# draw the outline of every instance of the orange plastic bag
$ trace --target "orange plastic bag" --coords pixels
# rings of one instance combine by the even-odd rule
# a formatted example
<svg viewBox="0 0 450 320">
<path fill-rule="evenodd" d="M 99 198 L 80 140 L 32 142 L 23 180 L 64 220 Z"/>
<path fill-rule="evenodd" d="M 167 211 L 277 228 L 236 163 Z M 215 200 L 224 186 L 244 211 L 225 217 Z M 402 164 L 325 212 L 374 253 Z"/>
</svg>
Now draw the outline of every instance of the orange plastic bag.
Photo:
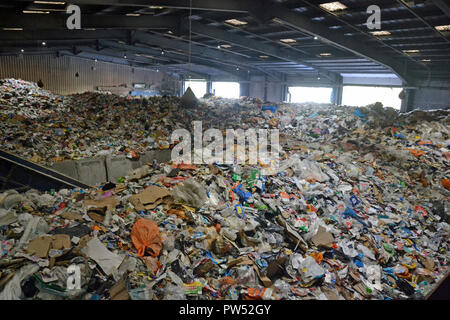
<svg viewBox="0 0 450 320">
<path fill-rule="evenodd" d="M 410 151 L 410 152 L 413 156 L 418 157 L 422 156 L 426 154 L 426 152 L 421 150 L 409 148 L 405 149 L 409 151 Z"/>
<path fill-rule="evenodd" d="M 442 185 L 448 190 L 450 190 L 450 180 L 443 178 L 441 181 Z"/>
<path fill-rule="evenodd" d="M 246 296 L 245 297 L 246 300 L 268 300 L 272 295 L 272 289 L 264 288 L 248 288 L 248 292 Z"/>
<path fill-rule="evenodd" d="M 317 263 L 320 264 L 323 260 L 323 253 L 321 252 L 312 252 L 310 255 L 314 258 Z"/>
<path fill-rule="evenodd" d="M 263 289 L 257 288 L 248 288 L 248 293 L 245 298 L 247 299 L 245 300 L 262 300 L 265 292 L 266 290 L 266 288 L 261 288 Z"/>
<path fill-rule="evenodd" d="M 138 256 L 143 257 L 146 251 L 152 256 L 157 257 L 162 249 L 162 242 L 160 232 L 158 227 L 156 223 L 151 220 L 140 218 L 134 225 L 131 231 L 131 238 L 134 245 L 138 251 Z"/>
</svg>

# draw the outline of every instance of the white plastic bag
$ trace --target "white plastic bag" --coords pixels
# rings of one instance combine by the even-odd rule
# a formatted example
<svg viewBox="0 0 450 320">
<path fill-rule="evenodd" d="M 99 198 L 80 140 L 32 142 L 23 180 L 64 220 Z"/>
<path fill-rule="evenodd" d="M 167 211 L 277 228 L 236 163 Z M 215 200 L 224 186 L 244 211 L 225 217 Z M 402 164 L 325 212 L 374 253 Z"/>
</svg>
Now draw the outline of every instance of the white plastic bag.
<svg viewBox="0 0 450 320">
<path fill-rule="evenodd" d="M 22 293 L 21 284 L 23 280 L 35 273 L 39 271 L 39 266 L 35 264 L 27 264 L 21 268 L 5 286 L 3 290 L 0 294 L 0 300 L 20 300 Z"/>
</svg>

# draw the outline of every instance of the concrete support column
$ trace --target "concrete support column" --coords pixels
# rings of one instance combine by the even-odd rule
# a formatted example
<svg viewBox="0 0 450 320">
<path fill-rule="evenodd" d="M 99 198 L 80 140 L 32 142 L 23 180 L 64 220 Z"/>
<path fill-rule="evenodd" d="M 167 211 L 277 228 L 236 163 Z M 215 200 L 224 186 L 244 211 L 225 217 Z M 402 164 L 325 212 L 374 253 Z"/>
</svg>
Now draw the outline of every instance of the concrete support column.
<svg viewBox="0 0 450 320">
<path fill-rule="evenodd" d="M 343 80 L 341 76 L 337 84 L 333 87 L 332 100 L 331 102 L 336 105 L 340 105 L 342 104 L 343 86 Z"/>
<path fill-rule="evenodd" d="M 267 82 L 267 78 L 268 77 L 264 76 L 264 101 L 267 101 L 267 84 L 268 86 Z"/>
<path fill-rule="evenodd" d="M 240 82 L 240 96 L 247 96 L 247 98 L 250 94 L 250 83 L 248 82 Z"/>
<path fill-rule="evenodd" d="M 414 100 L 416 92 L 416 89 L 404 89 L 405 95 L 404 99 L 402 99 L 401 107 L 400 111 L 403 112 L 408 112 L 413 110 L 414 108 Z"/>
<path fill-rule="evenodd" d="M 287 101 L 288 95 L 288 85 L 286 84 L 287 78 L 285 74 L 283 74 L 282 77 L 282 82 L 283 82 L 281 90 L 281 102 L 283 102 Z"/>
<path fill-rule="evenodd" d="M 212 83 L 210 75 L 207 79 L 207 89 L 206 89 L 208 94 L 211 94 L 212 92 Z"/>
<path fill-rule="evenodd" d="M 181 97 L 183 96 L 185 89 L 185 78 L 183 76 L 180 78 L 181 83 L 179 95 Z"/>
<path fill-rule="evenodd" d="M 341 85 L 337 85 L 339 86 L 333 87 L 333 96 L 332 103 L 336 105 L 341 105 L 342 103 L 343 86 Z"/>
</svg>

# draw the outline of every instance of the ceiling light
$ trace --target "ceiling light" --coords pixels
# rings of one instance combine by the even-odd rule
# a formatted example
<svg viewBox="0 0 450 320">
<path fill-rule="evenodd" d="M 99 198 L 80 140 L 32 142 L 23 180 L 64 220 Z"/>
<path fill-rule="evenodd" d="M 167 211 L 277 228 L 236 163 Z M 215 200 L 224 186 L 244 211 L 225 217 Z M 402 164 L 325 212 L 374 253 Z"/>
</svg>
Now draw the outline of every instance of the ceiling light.
<svg viewBox="0 0 450 320">
<path fill-rule="evenodd" d="M 293 39 L 280 39 L 281 42 L 289 44 L 287 43 L 294 43 L 297 41 Z"/>
<path fill-rule="evenodd" d="M 420 51 L 416 49 L 412 50 L 403 50 L 403 52 L 408 53 L 419 53 Z"/>
<path fill-rule="evenodd" d="M 443 25 L 439 26 L 435 26 L 435 29 L 439 31 L 450 31 L 450 25 Z"/>
<path fill-rule="evenodd" d="M 331 53 L 320 53 L 319 56 L 331 56 Z"/>
<path fill-rule="evenodd" d="M 62 2 L 48 1 L 34 1 L 35 4 L 43 4 L 58 5 L 64 5 L 65 3 L 66 2 Z"/>
<path fill-rule="evenodd" d="M 316 36 L 314 36 L 314 40 L 318 40 L 318 37 Z"/>
<path fill-rule="evenodd" d="M 429 59 L 423 59 L 420 61 L 425 62 L 431 62 L 431 60 Z"/>
<path fill-rule="evenodd" d="M 126 55 L 122 56 L 125 58 L 123 59 L 127 59 L 127 56 Z"/>
<path fill-rule="evenodd" d="M 46 46 L 46 42 L 44 40 L 42 43 L 43 46 Z"/>
<path fill-rule="evenodd" d="M 225 22 L 236 26 L 244 25 L 248 24 L 248 22 L 242 21 L 235 19 L 228 19 L 230 20 L 225 20 Z"/>
<path fill-rule="evenodd" d="M 23 28 L 3 28 L 4 31 L 23 31 Z"/>
<path fill-rule="evenodd" d="M 265 55 L 260 55 L 262 56 L 259 56 L 259 58 L 266 59 L 270 57 Z"/>
<path fill-rule="evenodd" d="M 97 29 L 95 28 L 84 28 L 85 31 L 94 31 Z"/>
<path fill-rule="evenodd" d="M 98 59 L 93 60 L 96 62 L 98 62 Z"/>
<path fill-rule="evenodd" d="M 44 10 L 52 12 L 66 12 L 66 9 L 60 9 L 48 8 L 46 8 L 41 10 Z"/>
<path fill-rule="evenodd" d="M 227 44 L 222 44 L 224 45 L 219 45 L 219 47 L 228 49 L 229 48 L 233 47 L 232 46 Z"/>
<path fill-rule="evenodd" d="M 21 53 L 24 53 L 24 49 L 21 49 Z"/>
<path fill-rule="evenodd" d="M 23 10 L 22 12 L 26 14 L 50 14 L 50 12 L 48 11 L 44 11 L 28 10 Z"/>
<path fill-rule="evenodd" d="M 165 7 L 159 6 L 149 6 L 150 9 L 162 9 Z"/>
<path fill-rule="evenodd" d="M 370 32 L 372 35 L 377 36 L 385 36 L 390 35 L 392 34 L 388 31 L 374 31 Z"/>
<path fill-rule="evenodd" d="M 164 55 L 165 53 L 163 49 L 161 52 L 161 55 Z"/>
<path fill-rule="evenodd" d="M 222 47 L 219 45 L 216 47 L 219 49 Z"/>
<path fill-rule="evenodd" d="M 324 9 L 330 12 L 333 12 L 341 10 L 347 9 L 347 6 L 337 1 L 336 2 L 332 2 L 321 4 L 319 6 Z"/>
<path fill-rule="evenodd" d="M 126 16 L 133 16 L 137 17 L 141 15 L 138 13 L 127 13 Z"/>
</svg>

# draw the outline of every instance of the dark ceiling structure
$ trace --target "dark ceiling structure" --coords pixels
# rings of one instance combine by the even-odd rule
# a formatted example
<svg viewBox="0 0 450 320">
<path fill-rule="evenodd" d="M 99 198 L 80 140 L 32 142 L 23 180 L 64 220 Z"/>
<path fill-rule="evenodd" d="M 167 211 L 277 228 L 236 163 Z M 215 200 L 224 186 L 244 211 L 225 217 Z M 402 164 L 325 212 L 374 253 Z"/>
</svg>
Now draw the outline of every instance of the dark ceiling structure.
<svg viewBox="0 0 450 320">
<path fill-rule="evenodd" d="M 75 56 L 158 70 L 188 77 L 232 76 L 242 80 L 249 79 L 249 75 L 263 75 L 277 81 L 284 81 L 287 77 L 310 78 L 322 78 L 333 83 L 340 82 L 344 74 L 377 75 L 396 75 L 407 85 L 413 85 L 421 80 L 450 80 L 450 4 L 448 0 L 254 0 L 248 1 L 236 0 L 89 0 L 53 1 L 5 0 L 0 2 L 0 54 L 50 54 Z M 81 10 L 81 30 L 68 30 L 66 7 L 70 4 L 78 5 Z M 381 30 L 370 30 L 366 24 L 370 15 L 366 8 L 376 4 L 381 10 Z"/>
</svg>

